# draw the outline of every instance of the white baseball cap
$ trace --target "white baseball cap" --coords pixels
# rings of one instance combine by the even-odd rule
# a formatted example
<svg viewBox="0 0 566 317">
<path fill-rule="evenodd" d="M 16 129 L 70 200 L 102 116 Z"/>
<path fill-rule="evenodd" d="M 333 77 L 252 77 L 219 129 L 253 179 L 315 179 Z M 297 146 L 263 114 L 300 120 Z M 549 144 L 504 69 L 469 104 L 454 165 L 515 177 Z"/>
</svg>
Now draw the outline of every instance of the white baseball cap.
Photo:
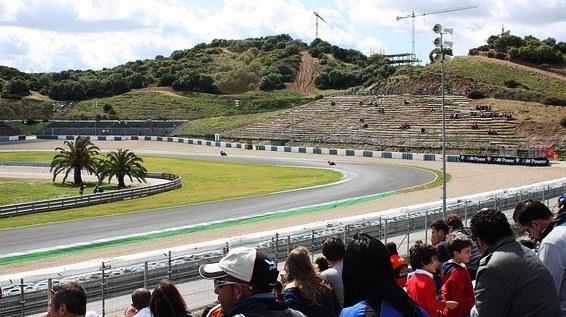
<svg viewBox="0 0 566 317">
<path fill-rule="evenodd" d="M 217 263 L 201 265 L 199 268 L 199 274 L 205 278 L 212 278 L 216 279 L 229 276 L 246 283 L 255 288 L 263 289 L 276 284 L 279 271 L 277 269 L 275 261 L 271 260 L 262 252 L 254 248 L 239 247 L 231 250 Z"/>
</svg>

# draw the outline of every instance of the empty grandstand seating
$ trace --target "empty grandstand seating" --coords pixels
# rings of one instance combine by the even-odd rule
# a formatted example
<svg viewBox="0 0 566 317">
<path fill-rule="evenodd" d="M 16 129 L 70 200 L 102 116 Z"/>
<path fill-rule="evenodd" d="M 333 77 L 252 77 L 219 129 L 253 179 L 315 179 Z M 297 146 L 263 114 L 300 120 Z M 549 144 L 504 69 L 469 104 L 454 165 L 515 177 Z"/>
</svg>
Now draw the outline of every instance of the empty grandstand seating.
<svg viewBox="0 0 566 317">
<path fill-rule="evenodd" d="M 357 147 L 367 145 L 377 147 L 440 148 L 441 142 L 442 121 L 441 100 L 439 96 L 426 96 L 388 95 L 386 96 L 338 96 L 322 99 L 302 106 L 287 110 L 275 117 L 268 118 L 254 124 L 223 133 L 224 137 L 244 141 L 269 141 L 276 143 L 298 142 L 308 144 L 332 144 Z M 446 126 L 447 148 L 496 148 L 501 144 L 519 144 L 526 141 L 515 134 L 517 122 L 500 117 L 484 117 L 471 115 L 472 108 L 467 97 L 450 95 L 445 97 Z M 488 134 L 489 128 L 498 133 Z"/>
</svg>

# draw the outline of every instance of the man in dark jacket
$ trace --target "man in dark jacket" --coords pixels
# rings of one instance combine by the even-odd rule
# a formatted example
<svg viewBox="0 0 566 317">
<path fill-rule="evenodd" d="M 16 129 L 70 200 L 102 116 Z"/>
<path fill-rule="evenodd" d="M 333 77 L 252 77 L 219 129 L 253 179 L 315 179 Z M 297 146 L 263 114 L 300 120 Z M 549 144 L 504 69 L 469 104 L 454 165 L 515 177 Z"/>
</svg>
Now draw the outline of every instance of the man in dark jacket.
<svg viewBox="0 0 566 317">
<path fill-rule="evenodd" d="M 215 292 L 222 307 L 224 317 L 240 316 L 251 317 L 265 316 L 270 317 L 305 317 L 302 313 L 288 308 L 284 302 L 279 300 L 272 290 L 276 283 L 279 272 L 274 261 L 270 260 L 263 252 L 252 248 L 235 248 L 226 254 L 218 263 L 201 265 L 199 269 L 200 275 L 205 278 L 214 279 Z"/>
<path fill-rule="evenodd" d="M 533 252 L 516 241 L 506 217 L 502 212 L 494 209 L 483 209 L 472 217 L 470 225 L 473 236 L 482 255 L 476 277 L 475 293 L 476 297 L 476 305 L 472 312 L 471 316 L 478 317 L 492 316 L 509 317 L 560 316 L 560 311 L 558 297 L 552 278 L 548 270 Z"/>
</svg>

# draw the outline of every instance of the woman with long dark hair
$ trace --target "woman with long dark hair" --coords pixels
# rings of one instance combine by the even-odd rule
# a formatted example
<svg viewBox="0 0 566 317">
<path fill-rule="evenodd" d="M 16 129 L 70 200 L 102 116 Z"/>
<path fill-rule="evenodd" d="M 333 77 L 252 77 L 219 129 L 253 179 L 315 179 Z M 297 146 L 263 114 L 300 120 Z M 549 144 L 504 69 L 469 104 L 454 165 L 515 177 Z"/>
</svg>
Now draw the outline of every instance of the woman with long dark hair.
<svg viewBox="0 0 566 317">
<path fill-rule="evenodd" d="M 154 317 L 192 317 L 192 314 L 187 310 L 187 306 L 183 298 L 174 284 L 166 280 L 164 280 L 153 290 L 150 301 L 150 310 L 153 316 Z"/>
<path fill-rule="evenodd" d="M 299 311 L 308 317 L 338 317 L 340 310 L 340 304 L 330 285 L 320 277 L 310 259 L 308 250 L 304 247 L 298 247 L 290 252 L 285 264 L 286 278 L 287 283 L 283 292 L 283 296 L 286 304 L 291 308 Z"/>
<path fill-rule="evenodd" d="M 367 234 L 361 233 L 355 236 L 353 240 L 348 243 L 344 257 L 342 277 L 344 286 L 345 306 L 339 317 L 346 317 L 363 316 L 368 317 L 389 316 L 420 317 L 428 316 L 407 294 L 395 281 L 395 275 L 389 259 L 389 255 L 387 249 L 383 243 Z"/>
</svg>

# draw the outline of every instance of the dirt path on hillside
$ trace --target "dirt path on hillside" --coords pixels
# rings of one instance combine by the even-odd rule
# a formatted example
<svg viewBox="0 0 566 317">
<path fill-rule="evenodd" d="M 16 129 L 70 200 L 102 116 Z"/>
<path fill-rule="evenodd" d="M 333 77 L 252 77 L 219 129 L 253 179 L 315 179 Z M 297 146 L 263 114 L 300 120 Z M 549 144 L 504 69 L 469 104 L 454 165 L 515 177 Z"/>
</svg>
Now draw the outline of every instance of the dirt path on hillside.
<svg viewBox="0 0 566 317">
<path fill-rule="evenodd" d="M 519 64 L 504 60 L 502 60 L 494 58 L 490 58 L 483 56 L 475 55 L 473 56 L 468 56 L 468 58 L 473 58 L 485 60 L 488 60 L 492 62 L 504 65 L 521 69 L 530 71 L 535 72 L 542 75 L 554 78 L 561 80 L 566 80 L 566 76 L 561 75 L 556 73 L 525 65 Z"/>
<path fill-rule="evenodd" d="M 314 58 L 307 52 L 302 52 L 301 61 L 300 67 L 295 80 L 292 85 L 296 91 L 303 95 L 309 95 L 315 88 L 315 78 L 319 75 L 320 71 L 320 65 L 319 60 Z"/>
</svg>

